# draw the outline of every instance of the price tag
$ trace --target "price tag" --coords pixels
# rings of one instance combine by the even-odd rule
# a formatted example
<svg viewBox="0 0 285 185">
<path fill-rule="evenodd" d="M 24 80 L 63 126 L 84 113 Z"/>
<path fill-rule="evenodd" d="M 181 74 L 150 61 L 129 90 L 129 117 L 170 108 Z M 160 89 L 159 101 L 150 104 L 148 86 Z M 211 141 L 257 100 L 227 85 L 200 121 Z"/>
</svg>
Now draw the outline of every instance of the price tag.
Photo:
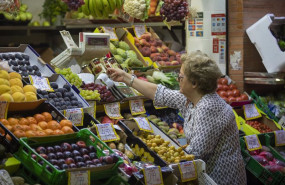
<svg viewBox="0 0 285 185">
<path fill-rule="evenodd" d="M 2 119 L 6 119 L 7 118 L 8 106 L 8 102 L 5 102 L 1 101 L 0 104 L 0 118 Z"/>
<path fill-rule="evenodd" d="M 284 130 L 285 128 L 285 116 L 283 115 L 279 121 L 278 123 Z"/>
<path fill-rule="evenodd" d="M 261 144 L 257 136 L 258 135 L 251 135 L 247 136 L 244 136 L 244 137 L 246 144 L 248 150 L 251 151 L 255 150 L 260 149 L 262 148 Z"/>
<path fill-rule="evenodd" d="M 111 123 L 107 123 L 105 124 L 96 124 L 96 129 L 98 136 L 102 141 L 107 142 L 118 140 L 120 139 L 117 134 L 112 124 Z"/>
<path fill-rule="evenodd" d="M 169 108 L 166 106 L 163 107 L 155 106 L 154 100 L 153 102 L 154 108 L 156 109 L 160 109 Z"/>
<path fill-rule="evenodd" d="M 261 114 L 258 110 L 255 104 L 245 104 L 247 105 L 243 105 L 244 112 L 245 118 L 246 120 L 250 120 L 255 119 L 263 116 Z"/>
<path fill-rule="evenodd" d="M 134 118 L 133 118 L 137 124 L 140 130 L 146 131 L 147 132 L 151 132 L 152 134 L 153 130 L 147 118 L 143 117 L 136 117 Z"/>
<path fill-rule="evenodd" d="M 142 99 L 138 99 L 140 100 L 130 100 L 129 103 L 130 108 L 132 116 L 133 115 L 137 115 L 141 114 L 146 113 L 145 106 L 144 108 L 144 103 Z"/>
<path fill-rule="evenodd" d="M 275 139 L 275 146 L 284 146 L 285 144 L 285 131 L 283 130 L 277 130 L 279 131 L 274 131 Z"/>
<path fill-rule="evenodd" d="M 154 166 L 152 167 L 148 167 L 144 169 L 143 170 L 145 185 L 163 185 L 163 180 L 161 170 L 159 166 Z"/>
<path fill-rule="evenodd" d="M 108 27 L 102 26 L 102 28 L 104 31 L 104 32 L 109 34 L 110 36 L 110 40 L 114 40 L 112 41 L 117 40 L 118 40 L 118 38 L 115 32 L 115 29 L 111 27 Z"/>
<path fill-rule="evenodd" d="M 105 112 L 109 118 L 110 117 L 112 119 L 121 119 L 123 118 L 120 112 L 120 103 L 116 102 L 114 103 L 104 104 L 104 108 Z"/>
<path fill-rule="evenodd" d="M 187 162 L 182 162 L 178 164 L 179 169 L 181 177 L 181 181 L 184 182 L 190 181 L 195 179 L 197 178 L 197 174 L 196 165 L 194 161 L 185 161 Z"/>
<path fill-rule="evenodd" d="M 50 85 L 49 80 L 47 78 L 31 75 L 29 75 L 29 77 L 31 84 L 37 88 L 37 89 L 49 91 L 53 91 L 53 90 Z"/>
<path fill-rule="evenodd" d="M 142 35 L 147 32 L 147 29 L 145 25 L 136 25 L 134 26 L 133 26 L 135 34 L 137 38 L 141 38 Z"/>
<path fill-rule="evenodd" d="M 68 185 L 90 185 L 90 171 L 70 171 L 72 172 L 68 172 Z"/>
<path fill-rule="evenodd" d="M 82 108 L 73 108 L 75 109 L 70 109 L 64 110 L 64 116 L 69 120 L 76 126 L 83 126 L 83 123 L 84 113 Z"/>
</svg>

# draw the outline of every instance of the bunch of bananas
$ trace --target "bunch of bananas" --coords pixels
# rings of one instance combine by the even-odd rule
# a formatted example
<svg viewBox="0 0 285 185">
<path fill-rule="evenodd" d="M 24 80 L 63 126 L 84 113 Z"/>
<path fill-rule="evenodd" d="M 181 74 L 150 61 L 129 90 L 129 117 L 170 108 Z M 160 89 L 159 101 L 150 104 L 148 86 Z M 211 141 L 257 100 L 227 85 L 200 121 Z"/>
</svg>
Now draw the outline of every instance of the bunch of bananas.
<svg viewBox="0 0 285 185">
<path fill-rule="evenodd" d="M 84 0 L 85 4 L 82 7 L 82 12 L 86 15 L 91 15 L 95 18 L 108 18 L 109 14 L 113 13 L 116 8 L 120 9 L 122 7 L 124 0 Z"/>
</svg>

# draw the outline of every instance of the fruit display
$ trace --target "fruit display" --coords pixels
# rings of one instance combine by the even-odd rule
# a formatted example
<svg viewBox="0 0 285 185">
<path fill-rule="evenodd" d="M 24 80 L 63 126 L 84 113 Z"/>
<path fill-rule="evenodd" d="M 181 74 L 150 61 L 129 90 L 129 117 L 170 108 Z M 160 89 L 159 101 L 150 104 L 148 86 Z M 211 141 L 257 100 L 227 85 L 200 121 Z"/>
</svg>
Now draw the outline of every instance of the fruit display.
<svg viewBox="0 0 285 185">
<path fill-rule="evenodd" d="M 125 0 L 123 5 L 124 11 L 132 17 L 137 19 L 144 20 L 148 18 L 148 12 L 150 1 L 148 0 Z"/>
<path fill-rule="evenodd" d="M 78 89 L 81 86 L 82 82 L 82 81 L 77 74 L 73 73 L 70 68 L 66 68 L 62 69 L 57 68 L 55 69 L 56 73 L 63 75 L 66 80 L 71 84 L 77 87 Z"/>
<path fill-rule="evenodd" d="M 100 101 L 101 100 L 100 95 L 97 90 L 82 90 L 81 89 L 80 94 L 84 99 L 89 100 L 96 100 Z"/>
<path fill-rule="evenodd" d="M 138 146 L 138 144 L 134 144 L 136 145 L 132 145 L 131 148 L 135 155 L 140 157 L 141 161 L 146 162 L 154 163 L 154 159 L 149 152 L 145 151 L 144 148 Z"/>
<path fill-rule="evenodd" d="M 15 14 L 4 12 L 0 12 L 0 16 L 2 14 L 4 17 L 7 25 L 8 24 L 14 24 L 19 25 L 24 24 L 28 24 L 28 22 L 32 20 L 33 16 L 32 13 L 27 11 L 28 7 L 27 5 L 22 3 L 19 9 L 19 12 L 15 13 Z"/>
<path fill-rule="evenodd" d="M 260 133 L 264 133 L 273 132 L 273 130 L 269 128 L 266 124 L 256 121 L 246 121 L 246 123 L 260 132 Z"/>
<path fill-rule="evenodd" d="M 244 101 L 249 100 L 248 96 L 244 93 L 240 93 L 240 92 L 235 84 L 232 84 L 228 85 L 228 80 L 225 78 L 220 78 L 218 81 L 217 92 L 221 98 L 225 100 L 227 103 L 236 102 Z"/>
<path fill-rule="evenodd" d="M 144 57 L 150 57 L 152 61 L 157 62 L 159 65 L 164 66 L 169 66 L 180 65 L 181 63 L 181 57 L 180 53 L 178 53 L 168 48 L 159 38 L 155 38 L 150 32 L 146 32 L 139 38 L 134 37 L 135 41 L 135 45 L 139 50 Z"/>
<path fill-rule="evenodd" d="M 72 10 L 77 11 L 79 7 L 80 8 L 83 4 L 85 4 L 84 0 L 61 0 L 66 3 L 69 9 Z"/>
<path fill-rule="evenodd" d="M 181 87 L 179 87 L 179 82 L 177 80 L 178 75 L 176 73 L 172 72 L 164 73 L 160 71 L 154 71 L 152 75 L 153 76 L 147 75 L 146 77 L 147 81 L 157 84 L 161 84 L 173 90 L 177 90 Z"/>
<path fill-rule="evenodd" d="M 72 128 L 73 125 L 71 121 L 67 120 L 62 120 L 58 122 L 52 118 L 51 114 L 47 112 L 43 112 L 40 114 L 35 114 L 34 116 L 24 117 L 11 117 L 7 119 L 1 119 L 0 122 L 18 138 L 25 137 L 40 137 L 53 135 L 57 135 L 73 133 L 74 132 Z"/>
<path fill-rule="evenodd" d="M 55 91 L 51 92 L 50 92 L 43 90 L 38 89 L 37 92 L 40 97 L 47 99 L 48 102 L 54 106 L 59 110 L 63 110 L 75 108 L 80 108 L 84 107 L 82 103 L 78 99 L 71 90 L 71 87 L 68 85 L 66 84 L 62 86 L 64 87 L 58 87 L 58 84 L 54 82 L 51 82 L 50 85 L 53 89 Z"/>
<path fill-rule="evenodd" d="M 37 99 L 36 93 L 37 89 L 32 85 L 26 85 L 24 86 L 22 82 L 22 78 L 20 74 L 16 72 L 14 72 L 8 73 L 8 72 L 4 70 L 0 70 L 0 101 L 15 102 L 25 102 L 36 101 Z"/>
<path fill-rule="evenodd" d="M 284 91 L 279 91 L 279 92 L 272 94 L 274 93 L 269 94 L 266 96 L 259 96 L 260 100 L 267 105 L 270 110 L 276 117 L 280 119 L 285 113 L 285 106 L 284 99 L 285 99 L 284 95 Z"/>
<path fill-rule="evenodd" d="M 164 2 L 160 10 L 160 13 L 164 20 L 168 21 L 166 22 L 175 21 L 181 21 L 186 17 L 187 17 L 189 12 L 188 8 L 188 4 L 186 0 L 163 0 Z"/>
<path fill-rule="evenodd" d="M 86 90 L 91 91 L 96 93 L 96 96 L 95 100 L 98 100 L 102 102 L 112 102 L 116 100 L 116 99 L 112 94 L 110 90 L 109 91 L 105 85 L 104 85 L 92 83 L 88 84 L 83 84 L 81 87 L 81 88 L 83 91 L 80 92 L 80 95 L 82 95 L 82 93 L 84 98 L 84 89 L 86 92 Z M 86 96 L 87 100 L 91 97 Z M 98 96 L 99 94 L 99 97 L 96 97 Z M 92 100 L 92 95 L 91 98 Z"/>
</svg>

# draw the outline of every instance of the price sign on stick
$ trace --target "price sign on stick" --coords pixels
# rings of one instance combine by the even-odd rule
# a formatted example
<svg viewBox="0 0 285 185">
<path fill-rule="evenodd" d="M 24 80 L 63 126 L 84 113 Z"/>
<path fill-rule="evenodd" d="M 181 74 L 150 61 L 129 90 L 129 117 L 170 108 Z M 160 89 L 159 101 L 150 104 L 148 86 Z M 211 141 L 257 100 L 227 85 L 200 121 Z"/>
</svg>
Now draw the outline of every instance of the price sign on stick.
<svg viewBox="0 0 285 185">
<path fill-rule="evenodd" d="M 96 124 L 96 130 L 99 137 L 102 141 L 107 142 L 112 141 L 119 140 L 119 138 L 112 124 L 111 123 L 107 123 L 105 124 Z"/>
<path fill-rule="evenodd" d="M 111 27 L 108 27 L 102 26 L 102 28 L 104 31 L 104 32 L 109 34 L 110 36 L 110 40 L 118 40 L 118 38 L 115 32 L 115 29 Z"/>
<path fill-rule="evenodd" d="M 90 171 L 70 171 L 72 172 L 68 172 L 68 185 L 90 185 Z"/>
<path fill-rule="evenodd" d="M 146 26 L 144 25 L 136 25 L 134 26 L 133 26 L 135 34 L 137 38 L 141 38 L 142 35 L 147 32 Z"/>
<path fill-rule="evenodd" d="M 31 84 L 37 88 L 37 89 L 49 91 L 53 91 L 53 90 L 50 85 L 49 80 L 47 78 L 31 75 L 29 75 L 29 77 Z"/>
<path fill-rule="evenodd" d="M 255 150 L 260 149 L 262 148 L 261 144 L 257 136 L 258 135 L 251 135 L 247 136 L 244 136 L 244 137 L 246 144 L 248 150 L 251 151 Z"/>
<path fill-rule="evenodd" d="M 195 179 L 197 178 L 197 174 L 196 165 L 194 161 L 185 161 L 187 162 L 182 162 L 178 164 L 179 169 L 181 177 L 181 181 L 184 182 L 190 181 Z"/>
<path fill-rule="evenodd" d="M 285 131 L 283 130 L 277 130 L 279 131 L 274 131 L 275 139 L 275 146 L 284 146 L 285 144 Z"/>
<path fill-rule="evenodd" d="M 145 185 L 163 185 L 163 180 L 160 167 L 158 166 L 153 166 L 155 167 L 150 167 L 143 169 L 143 170 Z"/>
<path fill-rule="evenodd" d="M 261 114 L 258 110 L 255 104 L 245 104 L 247 105 L 243 105 L 244 112 L 245 118 L 246 120 L 250 120 L 255 119 L 263 116 Z"/>
<path fill-rule="evenodd" d="M 123 118 L 120 112 L 120 103 L 116 102 L 114 103 L 104 104 L 104 108 L 105 112 L 108 116 L 109 117 L 112 119 L 121 119 Z"/>
<path fill-rule="evenodd" d="M 150 132 L 152 133 L 153 131 L 151 126 L 147 118 L 143 117 L 137 117 L 133 118 L 137 124 L 140 130 L 147 131 L 145 132 Z"/>
<path fill-rule="evenodd" d="M 76 126 L 83 126 L 84 113 L 82 108 L 73 108 L 75 109 L 70 109 L 64 110 L 64 116 L 69 120 Z"/>
<path fill-rule="evenodd" d="M 144 105 L 144 103 L 142 99 L 138 99 L 140 100 L 130 100 L 129 103 L 130 108 L 131 112 L 132 115 L 136 115 L 145 113 L 146 111 Z"/>
<path fill-rule="evenodd" d="M 0 117 L 1 119 L 4 118 L 6 119 L 7 118 L 8 102 L 0 102 Z"/>
</svg>

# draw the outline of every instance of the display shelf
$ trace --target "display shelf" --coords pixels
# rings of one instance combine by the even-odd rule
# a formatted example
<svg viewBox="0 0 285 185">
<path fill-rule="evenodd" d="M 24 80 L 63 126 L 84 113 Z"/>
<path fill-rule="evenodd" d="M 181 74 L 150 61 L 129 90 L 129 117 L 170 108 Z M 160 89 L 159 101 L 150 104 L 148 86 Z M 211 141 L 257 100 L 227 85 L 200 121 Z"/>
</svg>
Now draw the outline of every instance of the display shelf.
<svg viewBox="0 0 285 185">
<path fill-rule="evenodd" d="M 244 82 L 247 84 L 252 84 L 269 85 L 284 85 L 285 83 L 284 84 L 285 73 L 275 73 L 257 72 L 245 72 L 244 75 Z"/>
</svg>

